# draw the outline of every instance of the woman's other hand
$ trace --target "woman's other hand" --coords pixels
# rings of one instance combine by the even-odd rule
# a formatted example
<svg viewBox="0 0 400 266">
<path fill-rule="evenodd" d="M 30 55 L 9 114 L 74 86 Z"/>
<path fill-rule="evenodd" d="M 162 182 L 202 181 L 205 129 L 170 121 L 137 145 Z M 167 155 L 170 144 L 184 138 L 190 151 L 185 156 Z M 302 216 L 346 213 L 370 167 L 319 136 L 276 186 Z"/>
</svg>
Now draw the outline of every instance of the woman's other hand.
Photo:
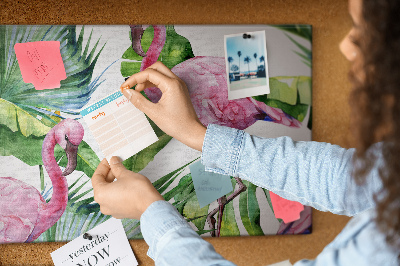
<svg viewBox="0 0 400 266">
<path fill-rule="evenodd" d="M 112 157 L 109 164 L 106 159 L 103 159 L 97 168 L 91 180 L 94 191 L 94 199 L 100 206 L 100 210 L 103 214 L 110 215 L 119 219 L 124 218 L 139 219 L 145 210 L 154 202 L 160 200 L 165 200 L 154 187 L 148 178 L 140 174 L 127 170 L 123 165 L 118 157 Z"/>
</svg>

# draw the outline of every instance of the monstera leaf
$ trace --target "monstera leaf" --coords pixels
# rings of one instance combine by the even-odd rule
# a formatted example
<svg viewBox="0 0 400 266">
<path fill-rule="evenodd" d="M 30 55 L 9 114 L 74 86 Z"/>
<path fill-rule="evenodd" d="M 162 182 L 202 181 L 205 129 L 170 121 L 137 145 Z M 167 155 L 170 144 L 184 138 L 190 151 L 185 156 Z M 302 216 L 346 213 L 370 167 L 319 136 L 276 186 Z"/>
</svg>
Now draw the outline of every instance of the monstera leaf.
<svg viewBox="0 0 400 266">
<path fill-rule="evenodd" d="M 166 40 L 158 60 L 164 63 L 168 68 L 172 69 L 176 65 L 184 61 L 194 57 L 194 56 L 189 40 L 182 36 L 176 33 L 173 25 L 167 25 L 166 28 Z M 139 55 L 130 47 L 122 54 L 122 59 L 128 59 L 121 63 L 121 73 L 123 77 L 128 77 L 140 71 L 141 62 L 143 58 Z M 153 40 L 154 34 L 154 28 L 150 25 L 144 32 L 141 40 L 141 44 L 144 52 L 147 52 Z"/>
<path fill-rule="evenodd" d="M 302 122 L 307 114 L 309 107 L 312 103 L 311 94 L 312 96 L 311 78 L 306 76 L 281 76 L 279 77 L 271 77 L 269 80 L 270 90 L 270 94 L 268 94 L 257 96 L 252 96 L 256 100 L 262 102 L 269 106 L 281 109 L 282 111 L 298 120 L 298 121 Z"/>
</svg>

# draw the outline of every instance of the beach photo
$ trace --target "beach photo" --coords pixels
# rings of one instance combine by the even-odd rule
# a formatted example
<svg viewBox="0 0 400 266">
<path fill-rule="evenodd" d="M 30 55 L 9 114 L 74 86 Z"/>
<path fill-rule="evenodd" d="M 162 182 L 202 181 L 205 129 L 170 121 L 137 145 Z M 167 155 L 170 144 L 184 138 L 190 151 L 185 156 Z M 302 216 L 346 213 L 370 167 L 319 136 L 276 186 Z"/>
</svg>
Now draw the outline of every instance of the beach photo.
<svg viewBox="0 0 400 266">
<path fill-rule="evenodd" d="M 228 99 L 235 99 L 267 94 L 270 92 L 269 88 L 268 75 L 267 52 L 266 48 L 265 31 L 256 31 L 254 32 L 249 32 L 224 36 L 225 42 L 225 49 L 226 69 L 228 85 Z"/>
</svg>

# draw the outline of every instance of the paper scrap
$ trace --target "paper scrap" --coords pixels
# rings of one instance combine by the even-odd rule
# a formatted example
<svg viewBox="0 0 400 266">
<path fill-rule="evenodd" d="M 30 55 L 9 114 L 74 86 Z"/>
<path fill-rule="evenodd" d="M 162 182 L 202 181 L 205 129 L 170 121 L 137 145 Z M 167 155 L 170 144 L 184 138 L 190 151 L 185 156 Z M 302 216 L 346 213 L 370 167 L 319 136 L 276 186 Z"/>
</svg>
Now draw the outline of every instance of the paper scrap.
<svg viewBox="0 0 400 266">
<path fill-rule="evenodd" d="M 113 265 L 139 265 L 135 257 L 125 233 L 121 220 L 110 218 L 109 220 L 93 228 L 87 232 L 92 238 L 91 240 L 83 238 L 83 234 L 50 254 L 56 266 L 80 266 L 94 265 L 98 266 Z"/>
<path fill-rule="evenodd" d="M 110 95 L 91 105 L 80 112 L 104 155 L 109 161 L 112 156 L 117 156 L 125 160 L 157 141 L 159 141 L 149 122 L 144 114 L 132 104 L 129 101 L 120 91 L 118 91 Z"/>
<path fill-rule="evenodd" d="M 301 203 L 293 201 L 290 201 L 283 198 L 270 191 L 270 197 L 274 212 L 276 218 L 279 218 L 283 220 L 283 222 L 287 223 L 295 221 L 299 219 L 300 217 L 300 213 L 304 210 L 304 206 Z"/>
<path fill-rule="evenodd" d="M 60 81 L 67 78 L 63 62 L 60 51 L 60 41 L 37 41 L 39 42 L 15 43 L 14 48 L 24 82 L 33 84 L 36 90 L 52 89 L 60 87 Z"/>
<path fill-rule="evenodd" d="M 268 266 L 292 266 L 292 265 L 289 260 L 285 260 L 285 261 L 278 262 L 278 263 L 271 264 Z"/>
<path fill-rule="evenodd" d="M 194 163 L 189 166 L 196 194 L 199 204 L 201 208 L 212 202 L 225 195 L 233 190 L 232 184 L 229 176 L 219 174 L 205 171 L 205 167 L 204 167 L 199 160 L 198 162 Z"/>
</svg>

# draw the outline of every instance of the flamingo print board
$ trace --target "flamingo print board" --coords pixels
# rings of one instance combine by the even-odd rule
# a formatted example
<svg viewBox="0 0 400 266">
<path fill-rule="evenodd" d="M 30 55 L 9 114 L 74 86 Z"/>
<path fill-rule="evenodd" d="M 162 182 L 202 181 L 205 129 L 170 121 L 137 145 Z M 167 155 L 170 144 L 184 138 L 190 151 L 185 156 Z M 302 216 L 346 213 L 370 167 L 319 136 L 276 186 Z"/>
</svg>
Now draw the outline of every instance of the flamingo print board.
<svg viewBox="0 0 400 266">
<path fill-rule="evenodd" d="M 161 61 L 186 83 L 192 103 L 200 121 L 205 125 L 216 124 L 239 129 L 261 137 L 289 136 L 298 141 L 311 140 L 312 94 L 311 85 L 312 31 L 309 25 L 110 25 L 105 26 L 45 25 L 0 25 L 0 243 L 70 241 L 111 218 L 101 213 L 99 205 L 94 201 L 90 179 L 102 159 L 118 152 L 120 147 L 130 147 L 122 152 L 125 167 L 148 177 L 155 187 L 186 219 L 197 233 L 204 237 L 214 237 L 283 234 L 306 234 L 311 232 L 311 208 L 287 201 L 266 190 L 239 178 L 228 177 L 233 190 L 204 205 L 199 203 L 189 168 L 198 162 L 201 154 L 168 136 L 147 117 L 138 113 L 132 106 L 119 112 L 129 104 L 119 92 L 120 85 L 131 75 L 145 69 L 157 61 Z M 61 80 L 59 88 L 37 90 L 33 84 L 24 81 L 14 47 L 18 44 L 59 41 L 59 49 L 67 77 Z M 229 100 L 228 87 L 230 78 L 246 79 L 249 74 L 264 69 L 270 93 Z M 265 31 L 265 42 L 268 58 L 260 52 L 250 52 L 241 48 L 230 50 L 229 59 L 225 57 L 224 36 Z M 122 219 L 122 223 L 128 239 L 142 238 L 139 220 Z M 147 88 L 143 93 L 151 102 L 158 102 L 162 93 L 156 88 Z M 135 136 L 139 143 L 128 143 L 129 136 Z M 144 140 L 137 136 L 147 136 Z"/>
</svg>

